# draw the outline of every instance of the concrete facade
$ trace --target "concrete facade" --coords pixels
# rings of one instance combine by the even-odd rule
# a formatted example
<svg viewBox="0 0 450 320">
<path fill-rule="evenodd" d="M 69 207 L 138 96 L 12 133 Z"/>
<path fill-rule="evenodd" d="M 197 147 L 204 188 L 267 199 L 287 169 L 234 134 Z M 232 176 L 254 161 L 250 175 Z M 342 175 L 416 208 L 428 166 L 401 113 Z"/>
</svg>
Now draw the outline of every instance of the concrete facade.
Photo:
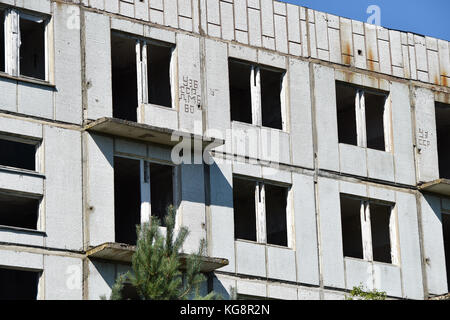
<svg viewBox="0 0 450 320">
<path fill-rule="evenodd" d="M 38 299 L 96 299 L 108 294 L 116 276 L 129 268 L 126 264 L 91 258 L 86 254 L 90 248 L 116 241 L 114 159 L 118 157 L 138 160 L 141 166 L 141 193 L 150 188 L 145 176 L 147 162 L 174 165 L 174 202 L 178 211 L 177 223 L 188 227 L 191 232 L 185 247 L 186 252 L 194 251 L 201 239 L 206 239 L 208 256 L 228 259 L 229 264 L 210 274 L 209 288 L 227 296 L 233 286 L 242 297 L 289 299 L 344 299 L 347 292 L 362 283 L 366 288 L 385 291 L 389 297 L 401 299 L 422 299 L 448 292 L 442 215 L 450 213 L 450 195 L 421 189 L 422 185 L 442 178 L 439 172 L 435 101 L 450 106 L 450 43 L 446 41 L 383 28 L 272 0 L 0 0 L 0 8 L 39 17 L 47 21 L 45 35 L 46 79 L 32 79 L 7 68 L 0 75 L 0 137 L 10 137 L 36 144 L 36 171 L 0 166 L 0 192 L 39 198 L 37 230 L 0 226 L 0 268 L 38 272 Z M 161 41 L 173 48 L 170 63 L 172 109 L 149 103 L 145 87 L 147 73 L 137 73 L 137 121 L 146 132 L 127 124 L 127 133 L 113 134 L 114 128 L 88 127 L 100 119 L 113 117 L 112 31 L 146 42 Z M 280 91 L 282 130 L 262 126 L 258 100 L 252 100 L 253 123 L 232 121 L 230 107 L 229 58 L 284 71 Z M 393 205 L 389 227 L 392 263 L 377 262 L 368 255 L 361 259 L 344 256 L 340 198 L 342 194 Z M 387 91 L 385 120 L 385 151 L 339 142 L 336 80 L 369 90 Z M 257 241 L 236 239 L 233 182 L 235 177 L 286 187 L 286 246 L 272 245 L 265 241 L 265 209 L 257 209 Z M 210 151 L 212 164 L 174 164 L 170 139 L 154 143 L 145 140 L 160 129 L 225 140 L 223 144 Z M 150 201 L 141 195 L 141 220 L 148 218 Z M 251 97 L 260 97 L 261 86 L 255 81 Z M 6 46 L 5 60 L 14 58 L 13 48 Z M 138 68 L 144 67 L 146 60 L 138 61 Z"/>
</svg>

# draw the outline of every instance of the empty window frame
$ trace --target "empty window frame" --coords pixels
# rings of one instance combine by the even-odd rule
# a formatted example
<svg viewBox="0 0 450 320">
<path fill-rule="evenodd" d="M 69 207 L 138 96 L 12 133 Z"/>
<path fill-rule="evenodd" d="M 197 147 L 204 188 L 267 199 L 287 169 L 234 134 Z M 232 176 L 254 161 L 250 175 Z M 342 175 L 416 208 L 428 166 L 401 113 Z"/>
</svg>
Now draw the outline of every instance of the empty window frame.
<svg viewBox="0 0 450 320">
<path fill-rule="evenodd" d="M 435 110 L 436 120 L 437 142 L 438 154 L 439 170 L 439 174 L 440 178 L 450 179 L 450 142 L 449 138 L 450 134 L 450 105 L 441 103 L 436 103 Z"/>
<path fill-rule="evenodd" d="M 175 204 L 175 190 L 174 192 L 175 171 L 174 167 L 145 161 L 121 157 L 114 157 L 114 183 L 115 205 L 115 242 L 135 245 L 137 239 L 136 226 L 141 224 L 142 222 L 149 221 L 150 215 L 154 216 L 160 219 L 161 225 L 165 227 L 165 218 L 168 206 Z"/>
<path fill-rule="evenodd" d="M 1 7 L 0 10 L 0 72 L 5 72 L 5 12 Z"/>
<path fill-rule="evenodd" d="M 18 195 L 0 192 L 0 226 L 13 227 L 34 230 L 38 230 L 40 199 L 21 196 Z"/>
<path fill-rule="evenodd" d="M 288 223 L 288 198 L 289 188 L 238 177 L 233 177 L 233 189 L 235 236 L 236 239 L 246 240 L 287 247 L 289 246 Z"/>
<path fill-rule="evenodd" d="M 40 275 L 40 272 L 17 270 L 12 269 L 0 268 L 0 300 L 37 300 L 38 294 L 38 287 Z"/>
<path fill-rule="evenodd" d="M 137 38 L 128 35 L 113 31 L 111 35 L 112 74 L 113 92 L 113 115 L 117 118 L 135 122 L 141 122 L 140 113 L 141 104 L 152 104 L 164 107 L 171 108 L 175 105 L 174 100 L 174 90 L 173 81 L 175 68 L 173 67 L 175 50 L 172 44 Z"/>
<path fill-rule="evenodd" d="M 392 204 L 383 203 L 376 201 L 360 199 L 349 195 L 340 195 L 341 209 L 341 219 L 343 246 L 343 250 L 344 256 L 372 261 L 397 264 L 397 255 L 392 244 L 395 244 L 396 232 L 395 216 Z"/>
<path fill-rule="evenodd" d="M 4 166 L 35 171 L 37 171 L 36 158 L 38 145 L 36 143 L 14 138 L 0 136 L 0 166 Z"/>
<path fill-rule="evenodd" d="M 230 96 L 231 120 L 261 126 L 282 130 L 286 130 L 285 91 L 285 71 L 273 68 L 260 66 L 234 59 L 229 59 L 229 80 Z"/>
<path fill-rule="evenodd" d="M 391 148 L 390 139 L 390 103 L 389 94 L 385 92 L 362 88 L 338 81 L 337 80 L 336 85 L 337 119 L 338 121 L 338 135 L 339 143 L 347 144 L 383 151 L 390 152 Z"/>
<path fill-rule="evenodd" d="M 4 56 L 4 72 L 14 76 L 23 76 L 48 81 L 48 60 L 47 49 L 48 45 L 47 36 L 48 20 L 46 17 L 29 14 L 15 9 L 6 9 L 2 26 L 4 33 L 4 48 L 3 52 Z"/>
</svg>

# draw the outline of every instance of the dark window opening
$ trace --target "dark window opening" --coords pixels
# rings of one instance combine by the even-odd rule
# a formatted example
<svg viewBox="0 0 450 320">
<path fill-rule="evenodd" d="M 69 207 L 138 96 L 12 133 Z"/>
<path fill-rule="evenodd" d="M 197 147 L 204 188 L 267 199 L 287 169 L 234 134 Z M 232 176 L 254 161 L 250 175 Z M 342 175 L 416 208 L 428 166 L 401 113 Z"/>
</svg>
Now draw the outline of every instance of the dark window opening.
<svg viewBox="0 0 450 320">
<path fill-rule="evenodd" d="M 288 246 L 287 231 L 287 217 L 286 213 L 287 203 L 287 195 L 288 191 L 287 188 L 265 184 L 266 217 L 267 243 L 275 245 L 284 246 Z"/>
<path fill-rule="evenodd" d="M 261 87 L 261 96 L 262 118 L 262 126 L 282 130 L 283 128 L 282 122 L 281 101 L 281 96 L 282 82 L 284 73 L 264 69 L 260 69 Z"/>
<path fill-rule="evenodd" d="M 140 161 L 117 157 L 114 157 L 114 184 L 115 206 L 115 241 L 119 243 L 123 243 L 132 245 L 136 244 L 137 237 L 136 230 L 136 225 L 140 225 L 141 221 L 140 210 L 141 206 L 140 191 Z"/>
<path fill-rule="evenodd" d="M 364 96 L 365 98 L 366 129 L 367 135 L 367 148 L 376 149 L 376 150 L 385 151 L 386 149 L 385 145 L 384 128 L 384 114 L 386 98 L 386 95 L 376 94 L 365 92 Z"/>
<path fill-rule="evenodd" d="M 359 200 L 351 198 L 344 196 L 340 196 L 341 210 L 341 218 L 343 241 L 343 249 L 345 257 L 350 257 L 362 259 L 364 258 L 362 239 L 361 220 L 361 206 L 362 202 Z"/>
<path fill-rule="evenodd" d="M 149 103 L 171 108 L 172 104 L 170 66 L 172 51 L 172 47 L 167 46 L 147 44 L 147 58 L 148 80 L 148 87 Z M 196 92 L 190 94 L 184 93 L 190 96 L 195 96 L 201 93 L 194 93 Z"/>
<path fill-rule="evenodd" d="M 256 222 L 255 192 L 256 182 L 248 180 L 234 178 L 233 181 L 234 220 L 235 230 L 235 238 L 238 239 L 253 241 L 257 241 Z"/>
<path fill-rule="evenodd" d="M 4 33 L 5 15 L 3 10 L 0 10 L 0 71 L 5 72 L 5 40 Z"/>
<path fill-rule="evenodd" d="M 40 199 L 28 198 L 5 193 L 0 193 L 0 225 L 5 226 L 21 228 L 33 230 L 37 230 L 38 229 L 37 225 L 39 212 Z"/>
<path fill-rule="evenodd" d="M 370 203 L 370 209 L 371 229 L 372 237 L 373 259 L 375 261 L 388 263 L 392 263 L 391 254 L 390 227 L 390 220 L 392 208 L 391 206 L 374 203 Z"/>
<path fill-rule="evenodd" d="M 26 19 L 20 18 L 20 33 L 21 37 L 20 56 L 20 74 L 26 76 L 45 80 L 46 76 L 46 72 L 45 68 L 46 64 L 45 57 L 45 21 L 43 20 L 36 22 Z"/>
<path fill-rule="evenodd" d="M 252 124 L 252 109 L 250 80 L 251 76 L 251 65 L 238 62 L 233 60 L 229 60 L 229 74 L 230 92 L 231 114 L 231 120 Z"/>
<path fill-rule="evenodd" d="M 0 300 L 37 300 L 38 288 L 39 276 L 39 272 L 22 271 L 18 270 L 0 268 Z"/>
<path fill-rule="evenodd" d="M 113 33 L 111 36 L 111 48 L 112 70 L 113 113 L 113 117 L 120 119 L 136 122 L 137 120 L 138 95 L 137 82 L 136 42 L 136 40 L 116 35 Z"/>
<path fill-rule="evenodd" d="M 17 142 L 8 140 L 0 139 L 0 165 L 5 166 L 35 171 L 36 167 L 36 145 Z"/>
<path fill-rule="evenodd" d="M 337 114 L 338 122 L 338 131 L 339 143 L 348 144 L 357 146 L 357 138 L 356 115 L 355 107 L 357 94 L 357 90 L 354 87 L 338 82 L 336 84 Z"/>
<path fill-rule="evenodd" d="M 440 103 L 436 103 L 436 118 L 437 140 L 438 155 L 439 169 L 440 178 L 450 179 L 450 139 L 449 141 L 450 133 L 450 105 Z"/>
<path fill-rule="evenodd" d="M 151 215 L 157 217 L 160 221 L 162 226 L 165 226 L 165 219 L 167 212 L 168 207 L 173 204 L 173 167 L 170 166 L 151 163 L 150 166 L 151 200 Z"/>
<path fill-rule="evenodd" d="M 448 286 L 448 290 L 450 293 L 450 214 L 442 214 L 443 235 L 444 241 L 445 258 L 446 264 L 447 282 Z"/>
</svg>

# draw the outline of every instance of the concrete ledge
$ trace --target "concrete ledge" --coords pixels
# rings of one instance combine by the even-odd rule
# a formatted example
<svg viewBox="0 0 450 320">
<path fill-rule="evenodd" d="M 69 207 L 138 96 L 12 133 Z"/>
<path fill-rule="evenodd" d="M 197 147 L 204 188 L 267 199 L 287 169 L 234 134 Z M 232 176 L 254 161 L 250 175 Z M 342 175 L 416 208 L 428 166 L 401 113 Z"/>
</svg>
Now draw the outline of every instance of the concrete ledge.
<svg viewBox="0 0 450 320">
<path fill-rule="evenodd" d="M 136 250 L 136 247 L 131 245 L 116 243 L 105 243 L 99 246 L 90 248 L 86 253 L 86 256 L 89 258 L 107 260 L 114 262 L 131 263 L 132 257 Z M 201 257 L 202 262 L 201 267 L 201 271 L 205 273 L 213 271 L 228 265 L 229 263 L 228 259 L 219 258 L 211 257 Z M 186 269 L 187 254 L 181 254 L 181 268 L 182 270 Z"/>
<path fill-rule="evenodd" d="M 91 122 L 84 126 L 84 130 L 99 133 L 142 141 L 172 146 L 176 145 L 180 142 L 179 139 L 172 141 L 171 137 L 181 137 L 193 140 L 202 141 L 202 147 L 204 148 L 213 143 L 217 146 L 223 145 L 226 142 L 222 139 L 218 139 L 176 130 L 160 127 L 114 118 L 105 117 Z"/>
<path fill-rule="evenodd" d="M 448 179 L 439 179 L 434 181 L 425 183 L 423 184 L 418 187 L 420 191 L 432 193 L 445 196 L 450 196 L 450 180 Z"/>
</svg>

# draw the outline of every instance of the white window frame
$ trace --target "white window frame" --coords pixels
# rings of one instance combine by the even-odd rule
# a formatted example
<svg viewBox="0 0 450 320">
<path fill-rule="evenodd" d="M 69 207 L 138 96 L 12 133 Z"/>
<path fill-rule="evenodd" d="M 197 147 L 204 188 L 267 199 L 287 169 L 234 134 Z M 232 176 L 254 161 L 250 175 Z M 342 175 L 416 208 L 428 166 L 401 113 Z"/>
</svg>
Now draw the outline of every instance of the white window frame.
<svg viewBox="0 0 450 320">
<path fill-rule="evenodd" d="M 257 243 L 266 245 L 292 249 L 294 246 L 294 241 L 292 228 L 293 222 L 293 215 L 291 203 L 292 186 L 287 185 L 270 181 L 271 182 L 234 175 L 233 178 L 237 179 L 250 181 L 255 184 L 255 194 L 254 194 L 256 222 L 256 241 Z M 282 187 L 287 189 L 286 198 L 286 221 L 287 243 L 287 247 L 267 243 L 266 217 L 265 184 Z M 249 241 L 237 238 L 235 238 L 238 240 Z"/>
<path fill-rule="evenodd" d="M 382 95 L 386 97 L 384 106 L 383 117 L 384 138 L 385 142 L 385 152 L 392 153 L 392 132 L 391 109 L 392 111 L 391 93 L 383 94 L 374 90 L 366 89 L 361 87 L 357 87 L 356 91 L 355 100 L 355 108 L 357 143 L 357 147 L 367 148 L 367 139 L 366 116 L 366 111 L 365 96 L 366 92 L 375 95 Z M 341 82 L 341 84 L 350 86 L 355 88 L 355 86 L 349 83 Z"/>
<path fill-rule="evenodd" d="M 342 196 L 356 200 L 360 201 L 360 214 L 361 230 L 363 253 L 363 260 L 370 262 L 382 263 L 384 262 L 374 261 L 373 256 L 372 231 L 371 226 L 371 221 L 370 204 L 375 204 L 378 202 L 375 200 L 362 199 L 360 198 L 342 194 Z M 390 234 L 391 260 L 391 265 L 399 265 L 399 258 L 398 241 L 397 214 L 396 205 L 391 203 L 379 202 L 379 204 L 392 207 L 391 208 L 389 226 Z"/>
<path fill-rule="evenodd" d="M 251 67 L 250 77 L 249 82 L 250 80 L 251 101 L 252 125 L 262 127 L 262 112 L 261 89 L 261 69 L 266 70 L 279 72 L 282 71 L 282 75 L 280 83 L 281 121 L 282 119 L 282 131 L 288 131 L 287 118 L 286 96 L 287 90 L 287 71 L 269 67 L 271 66 L 262 66 L 249 62 L 238 60 L 231 57 L 228 59 L 232 59 L 234 63 L 240 63 Z M 268 127 L 263 127 L 270 129 L 277 130 L 279 129 Z"/>
<path fill-rule="evenodd" d="M 49 58 L 49 32 L 50 18 L 43 15 L 37 15 L 26 13 L 15 8 L 8 8 L 7 6 L 4 10 L 5 48 L 5 73 L 11 76 L 23 78 L 28 78 L 48 82 L 50 81 L 50 74 L 49 67 L 50 63 Z M 32 78 L 21 74 L 20 69 L 21 30 L 20 29 L 20 19 L 22 19 L 45 24 L 44 42 L 45 66 L 45 79 Z"/>
</svg>

